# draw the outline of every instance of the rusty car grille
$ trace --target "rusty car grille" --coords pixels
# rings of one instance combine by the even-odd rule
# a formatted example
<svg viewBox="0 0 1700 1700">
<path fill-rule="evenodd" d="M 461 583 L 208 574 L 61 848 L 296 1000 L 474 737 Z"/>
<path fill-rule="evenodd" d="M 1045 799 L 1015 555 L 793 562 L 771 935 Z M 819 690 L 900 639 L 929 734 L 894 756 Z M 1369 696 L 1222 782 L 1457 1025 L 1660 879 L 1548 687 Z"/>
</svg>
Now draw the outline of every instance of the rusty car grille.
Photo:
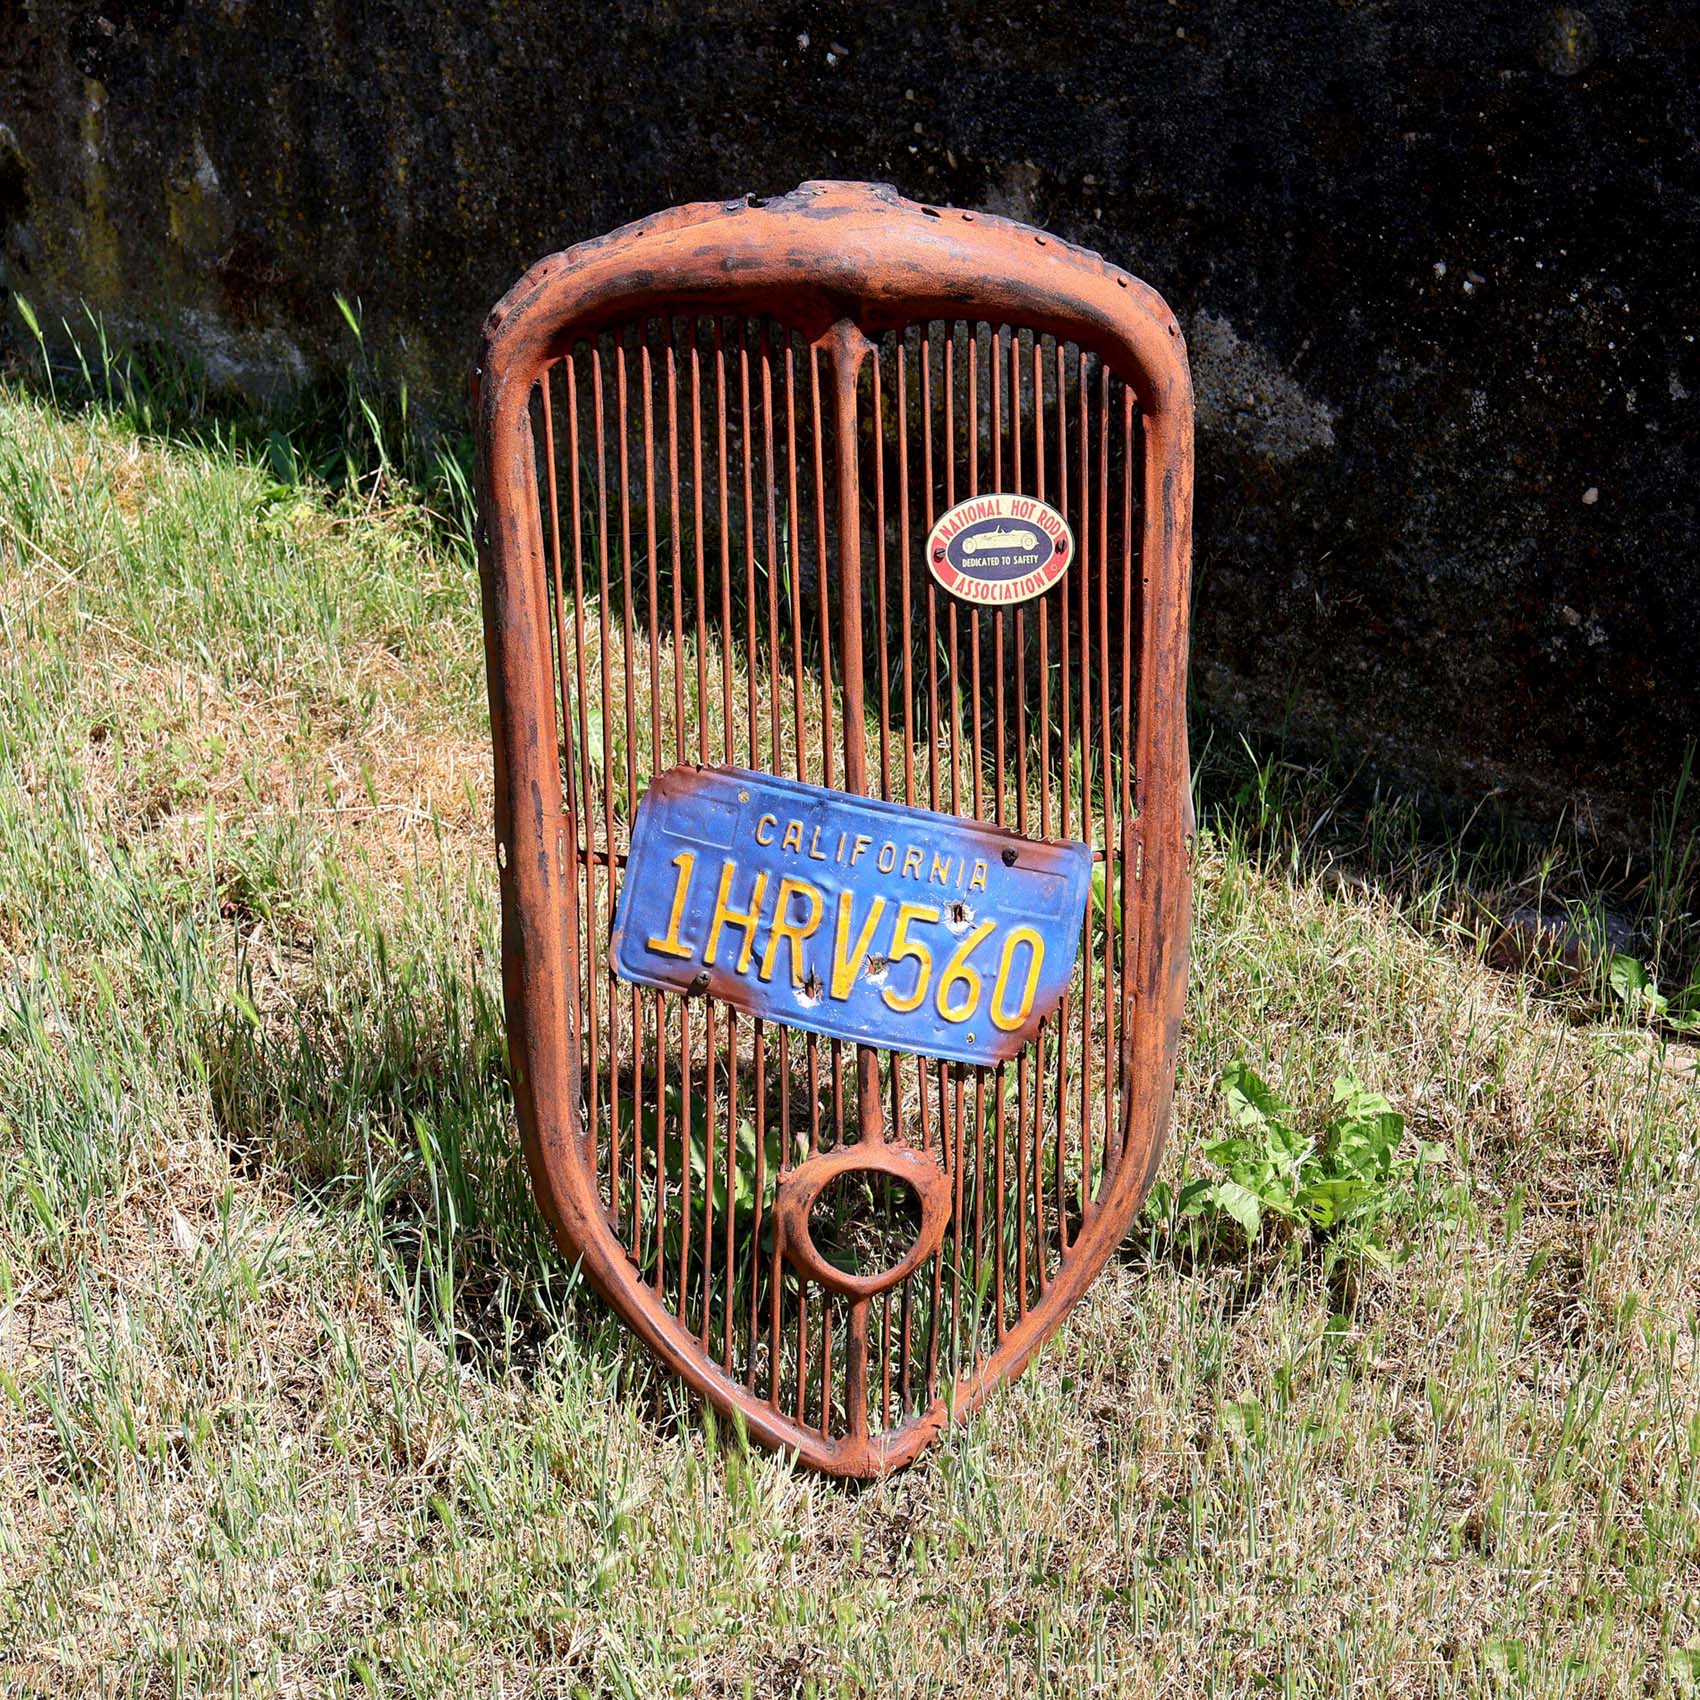
<svg viewBox="0 0 1700 1700">
<path fill-rule="evenodd" d="M 642 1331 L 690 1357 L 699 1388 L 824 1466 L 862 1475 L 913 1452 L 893 1445 L 909 1428 L 931 1432 L 1059 1281 L 1119 1162 L 1138 1096 L 1136 953 L 1142 924 L 1139 740 L 1148 535 L 1145 414 L 1131 374 L 1065 335 L 993 317 L 862 324 L 842 316 L 663 309 L 564 335 L 536 363 L 524 404 L 534 508 L 510 533 L 535 536 L 547 624 L 560 816 L 561 1020 L 564 1044 L 561 1126 L 624 1261 L 597 1284 L 629 1288 Z M 975 1066 L 803 1032 L 721 1000 L 637 986 L 615 974 L 610 949 L 638 804 L 662 774 L 690 766 L 750 770 L 1091 847 L 1092 880 L 1074 972 L 1060 1003 L 1006 1060 Z M 944 1175 L 949 1208 L 941 1238 L 910 1274 L 873 1295 L 821 1285 L 786 1255 L 777 1217 L 782 1180 L 806 1160 L 867 1142 L 923 1153 Z M 924 547 L 936 518 L 965 498 L 998 490 L 1037 496 L 1067 518 L 1077 544 L 1071 569 L 1034 599 L 995 609 L 956 598 L 929 574 Z M 809 1230 L 823 1257 L 854 1276 L 891 1266 L 916 1237 L 917 1197 L 900 1174 L 852 1167 L 813 1203 Z M 1161 1126 L 1139 1130 L 1142 1193 Z M 514 714 L 492 669 L 499 741 Z"/>
<path fill-rule="evenodd" d="M 775 320 L 693 319 L 634 324 L 575 347 L 539 381 L 538 417 L 556 632 L 566 806 L 577 836 L 583 1120 L 603 1200 L 645 1280 L 733 1379 L 827 1435 L 903 1422 L 971 1368 L 1038 1297 L 1093 1194 L 1120 1113 L 1124 836 L 1130 819 L 1136 494 L 1137 418 L 1132 390 L 1093 355 L 1017 327 L 935 322 L 884 334 L 859 363 L 853 416 L 840 423 L 830 403 L 834 358 Z M 848 789 L 845 731 L 858 693 L 864 722 L 858 791 L 1093 845 L 1097 866 L 1080 959 L 1063 1006 L 1014 1062 L 989 1069 L 882 1053 L 872 1075 L 857 1067 L 853 1048 L 695 999 L 622 985 L 606 964 L 608 935 L 636 803 L 656 775 L 679 763 L 732 764 Z M 952 1186 L 953 1219 L 940 1249 L 861 1319 L 784 1268 L 768 1223 L 778 1177 L 799 1158 L 853 1139 L 871 1085 L 890 1133 L 937 1153 Z M 1009 489 L 1050 499 L 1082 539 L 1078 569 L 1033 603 L 992 611 L 949 598 L 928 576 L 920 547 L 938 512 L 982 491 Z M 865 580 L 858 605 L 843 605 L 836 459 L 853 431 Z M 883 1232 L 890 1199 L 866 1195 L 830 1231 L 846 1253 Z M 847 691 L 845 669 L 860 652 L 860 693 Z"/>
</svg>

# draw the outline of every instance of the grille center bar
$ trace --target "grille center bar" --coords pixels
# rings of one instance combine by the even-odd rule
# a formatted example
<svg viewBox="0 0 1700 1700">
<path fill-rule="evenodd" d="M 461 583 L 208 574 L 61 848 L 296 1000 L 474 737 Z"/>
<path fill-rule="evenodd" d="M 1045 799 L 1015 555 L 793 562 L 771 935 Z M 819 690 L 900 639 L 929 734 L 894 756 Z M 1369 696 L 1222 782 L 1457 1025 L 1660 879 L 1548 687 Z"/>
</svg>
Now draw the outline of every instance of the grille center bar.
<svg viewBox="0 0 1700 1700">
<path fill-rule="evenodd" d="M 836 453 L 840 525 L 839 586 L 845 701 L 843 718 L 846 789 L 855 795 L 867 795 L 867 774 L 862 627 L 863 613 L 860 506 L 857 455 L 856 385 L 859 373 L 870 346 L 867 338 L 850 320 L 841 319 L 833 326 L 826 343 L 831 353 L 836 429 Z M 859 1129 L 861 1140 L 872 1145 L 884 1142 L 885 1134 L 877 1055 L 870 1046 L 857 1047 Z"/>
</svg>

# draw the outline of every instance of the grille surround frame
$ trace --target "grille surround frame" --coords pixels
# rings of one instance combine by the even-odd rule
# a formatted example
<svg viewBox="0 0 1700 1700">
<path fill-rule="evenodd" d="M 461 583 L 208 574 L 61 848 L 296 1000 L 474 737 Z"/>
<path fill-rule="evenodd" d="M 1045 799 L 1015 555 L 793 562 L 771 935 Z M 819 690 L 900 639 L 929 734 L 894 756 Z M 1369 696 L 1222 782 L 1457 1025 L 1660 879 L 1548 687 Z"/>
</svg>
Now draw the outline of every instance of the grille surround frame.
<svg viewBox="0 0 1700 1700">
<path fill-rule="evenodd" d="M 472 380 L 480 502 L 479 548 L 494 757 L 504 994 L 517 1118 L 535 1191 L 558 1242 L 650 1351 L 724 1414 L 739 1413 L 753 1437 L 831 1475 L 869 1478 L 913 1461 L 942 1430 L 1019 1372 L 1077 1302 L 1124 1234 L 1149 1187 L 1167 1130 L 1187 968 L 1193 828 L 1185 715 L 1192 478 L 1192 397 L 1184 343 L 1173 315 L 1155 291 L 1098 257 L 1042 232 L 985 214 L 919 206 L 886 186 L 813 181 L 780 198 L 679 206 L 535 265 L 487 318 Z M 967 1375 L 898 1427 L 835 1436 L 797 1420 L 724 1370 L 640 1275 L 604 1204 L 579 1114 L 582 1043 L 574 1003 L 580 980 L 579 845 L 568 846 L 560 751 L 572 736 L 555 695 L 549 559 L 541 516 L 531 397 L 545 371 L 578 343 L 623 322 L 684 314 L 774 314 L 828 354 L 833 402 L 854 421 L 859 359 L 873 338 L 933 319 L 1004 322 L 1090 351 L 1133 389 L 1141 430 L 1137 724 L 1131 829 L 1133 962 L 1122 977 L 1122 1117 L 1113 1155 L 1050 1284 Z M 854 525 L 837 541 L 841 556 L 860 553 Z M 866 777 L 847 770 L 846 788 L 866 789 Z M 861 657 L 843 656 L 846 679 Z"/>
</svg>

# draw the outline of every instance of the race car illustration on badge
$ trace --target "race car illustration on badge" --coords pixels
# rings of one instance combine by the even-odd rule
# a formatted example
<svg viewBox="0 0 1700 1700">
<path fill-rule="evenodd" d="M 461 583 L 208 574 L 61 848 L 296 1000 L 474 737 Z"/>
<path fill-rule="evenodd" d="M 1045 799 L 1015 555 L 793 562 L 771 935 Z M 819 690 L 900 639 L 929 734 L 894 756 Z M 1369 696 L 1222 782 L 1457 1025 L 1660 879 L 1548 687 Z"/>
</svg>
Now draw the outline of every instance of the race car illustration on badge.
<svg viewBox="0 0 1700 1700">
<path fill-rule="evenodd" d="M 974 497 L 952 507 L 937 522 L 928 539 L 927 559 L 934 578 L 947 590 L 964 601 L 991 606 L 1007 606 L 1038 597 L 1060 579 L 1074 555 L 1074 539 L 1062 514 L 1035 498 L 1003 491 Z"/>
</svg>

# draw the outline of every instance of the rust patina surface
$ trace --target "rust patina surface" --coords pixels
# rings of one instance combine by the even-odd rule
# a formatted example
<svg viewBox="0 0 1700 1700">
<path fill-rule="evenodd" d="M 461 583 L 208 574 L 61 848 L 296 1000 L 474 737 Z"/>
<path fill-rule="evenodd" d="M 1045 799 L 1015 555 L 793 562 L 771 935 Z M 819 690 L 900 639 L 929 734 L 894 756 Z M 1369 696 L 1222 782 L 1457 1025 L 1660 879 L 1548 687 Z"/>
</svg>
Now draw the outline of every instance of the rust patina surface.
<svg viewBox="0 0 1700 1700">
<path fill-rule="evenodd" d="M 505 996 L 518 1118 L 538 1198 L 562 1246 L 657 1358 L 758 1439 L 835 1475 L 872 1476 L 904 1464 L 1030 1360 L 1106 1261 L 1148 1189 L 1168 1121 L 1187 961 L 1192 835 L 1185 714 L 1193 411 L 1186 357 L 1175 319 L 1153 290 L 1094 255 L 997 217 L 909 203 L 885 186 L 817 181 L 778 199 L 683 206 L 540 262 L 490 314 L 475 370 L 486 640 L 494 738 Z M 1068 915 L 1061 998 L 1039 993 L 1045 937 L 1016 878 L 1027 856 L 1090 868 L 1090 901 Z M 934 526 L 980 495 L 998 495 L 952 558 L 958 597 L 929 568 Z M 876 800 L 884 838 L 847 804 L 836 843 L 803 821 L 823 792 Z M 633 835 L 650 787 L 682 808 L 666 860 Z M 892 1022 L 905 1013 L 964 1029 L 954 1058 Z M 708 794 L 743 775 L 754 824 Z M 762 811 L 762 775 L 805 802 Z M 722 883 L 693 888 L 699 840 Z M 623 915 L 645 917 L 616 951 Z"/>
</svg>

